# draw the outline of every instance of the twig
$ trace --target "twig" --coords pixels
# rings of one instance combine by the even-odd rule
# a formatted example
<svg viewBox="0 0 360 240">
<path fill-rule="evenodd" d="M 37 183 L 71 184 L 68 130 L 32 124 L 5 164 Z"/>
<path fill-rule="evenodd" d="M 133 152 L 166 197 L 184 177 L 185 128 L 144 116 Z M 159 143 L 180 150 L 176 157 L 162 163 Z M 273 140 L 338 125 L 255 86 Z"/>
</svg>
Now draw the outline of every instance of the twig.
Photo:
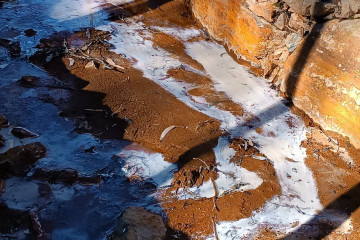
<svg viewBox="0 0 360 240">
<path fill-rule="evenodd" d="M 206 167 L 209 171 L 211 171 L 209 166 L 206 162 L 199 158 L 193 158 L 193 159 L 201 161 Z"/>
<path fill-rule="evenodd" d="M 103 112 L 106 110 L 98 109 L 84 109 L 85 111 L 96 112 Z"/>
<path fill-rule="evenodd" d="M 220 240 L 219 239 L 216 228 L 216 223 L 214 217 L 212 217 L 213 227 L 214 232 L 216 240 Z"/>
<path fill-rule="evenodd" d="M 199 122 L 199 123 L 196 128 L 195 131 L 197 131 L 201 128 L 205 126 L 207 123 L 211 123 L 215 121 L 214 120 L 210 118 L 211 119 L 205 120 L 207 121 Z"/>
<path fill-rule="evenodd" d="M 115 64 L 114 66 L 113 66 L 105 60 L 99 58 L 93 57 L 90 56 L 85 53 L 79 48 L 75 49 L 76 50 L 70 49 L 68 49 L 64 41 L 64 46 L 65 46 L 68 53 L 72 56 L 76 58 L 84 59 L 89 60 L 95 61 L 99 63 L 104 65 L 105 67 L 105 68 L 114 70 L 119 72 L 123 73 L 125 72 L 119 69 L 119 68 L 123 68 L 122 67 Z M 83 56 L 75 54 L 75 52 L 80 52 L 82 55 Z"/>
<path fill-rule="evenodd" d="M 212 209 L 216 209 L 218 212 L 220 211 L 218 207 L 217 206 L 216 202 L 218 195 L 217 187 L 216 186 L 215 182 L 212 177 L 209 178 L 211 179 L 215 192 L 215 194 L 213 198 L 214 208 Z"/>
</svg>

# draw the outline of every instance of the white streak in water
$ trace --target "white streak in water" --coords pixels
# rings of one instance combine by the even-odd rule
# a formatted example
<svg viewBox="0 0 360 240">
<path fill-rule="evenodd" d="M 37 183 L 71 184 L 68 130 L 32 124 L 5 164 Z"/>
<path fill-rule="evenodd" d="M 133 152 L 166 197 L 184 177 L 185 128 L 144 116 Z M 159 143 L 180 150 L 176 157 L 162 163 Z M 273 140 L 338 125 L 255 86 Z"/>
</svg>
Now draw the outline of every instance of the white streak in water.
<svg viewBox="0 0 360 240">
<path fill-rule="evenodd" d="M 59 0 L 53 7 L 50 16 L 55 19 L 62 21 L 76 19 L 80 17 L 88 16 L 93 14 L 102 10 L 102 6 L 107 3 L 115 5 L 120 5 L 133 2 L 135 1 L 131 0 L 79 0 L 75 1 L 71 0 Z"/>
<path fill-rule="evenodd" d="M 159 153 L 148 153 L 140 151 L 136 151 L 132 150 L 130 151 L 124 150 L 118 154 L 124 162 L 124 164 L 121 170 L 125 173 L 126 177 L 130 177 L 134 175 L 141 176 L 143 180 L 152 179 L 155 184 L 159 187 L 163 187 L 171 185 L 172 179 L 173 178 L 168 176 L 173 174 L 171 173 L 178 168 L 176 165 L 165 161 L 163 155 Z"/>
</svg>

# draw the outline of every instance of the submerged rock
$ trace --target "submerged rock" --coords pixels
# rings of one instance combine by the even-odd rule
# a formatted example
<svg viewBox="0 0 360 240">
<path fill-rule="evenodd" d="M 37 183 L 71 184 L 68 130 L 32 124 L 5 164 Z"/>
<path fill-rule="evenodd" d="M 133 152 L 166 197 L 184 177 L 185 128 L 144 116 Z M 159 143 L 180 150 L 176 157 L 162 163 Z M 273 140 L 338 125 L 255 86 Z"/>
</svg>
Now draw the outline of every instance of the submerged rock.
<svg viewBox="0 0 360 240">
<path fill-rule="evenodd" d="M 31 178 L 44 180 L 52 183 L 59 182 L 61 182 L 67 184 L 73 184 L 77 182 L 81 184 L 96 184 L 101 182 L 101 177 L 97 177 L 79 176 L 79 174 L 76 170 L 72 169 L 66 169 L 56 170 L 41 168 L 37 168 Z"/>
<path fill-rule="evenodd" d="M 0 115 L 0 130 L 5 126 L 8 124 L 8 120 L 1 114 Z"/>
<path fill-rule="evenodd" d="M 0 179 L 0 197 L 1 195 L 1 194 L 5 186 L 5 180 L 4 179 Z"/>
<path fill-rule="evenodd" d="M 41 228 L 37 215 L 32 211 L 23 211 L 9 208 L 6 204 L 0 203 L 0 235 L 4 236 L 6 233 L 6 237 L 0 239 L 47 239 L 45 238 L 41 238 L 43 234 Z"/>
<path fill-rule="evenodd" d="M 26 138 L 34 138 L 38 137 L 38 135 L 24 128 L 20 127 L 16 127 L 12 129 L 11 132 L 13 135 L 21 139 Z"/>
<path fill-rule="evenodd" d="M 0 47 L 3 47 L 7 49 L 11 57 L 16 57 L 20 56 L 21 50 L 20 42 L 11 42 L 10 40 L 4 39 L 0 39 Z"/>
<path fill-rule="evenodd" d="M 133 240 L 138 239 L 143 240 L 147 239 L 158 240 L 164 239 L 166 235 L 167 229 L 163 221 L 162 217 L 158 215 L 139 207 L 132 206 L 126 209 L 121 215 L 118 223 L 114 231 L 109 238 L 111 240 Z"/>
<path fill-rule="evenodd" d="M 4 137 L 0 134 L 0 148 L 4 147 L 5 145 L 5 141 Z"/>
<path fill-rule="evenodd" d="M 7 233 L 11 233 L 15 230 L 20 228 L 23 229 L 27 229 L 29 226 L 31 221 L 28 212 L 24 212 L 19 210 L 15 210 L 8 208 L 8 206 L 1 202 L 0 207 L 0 220 L 1 218 L 0 225 L 0 233 L 7 234 Z"/>
<path fill-rule="evenodd" d="M 23 146 L 17 146 L 10 149 L 7 152 L 0 154 L 0 178 L 3 178 L 16 175 L 22 175 L 27 172 L 30 166 L 35 163 L 39 159 L 44 157 L 46 153 L 46 149 L 40 142 L 31 143 Z"/>
<path fill-rule="evenodd" d="M 38 32 L 33 29 L 28 29 L 24 31 L 25 35 L 25 36 L 30 37 L 35 36 L 37 33 Z"/>
<path fill-rule="evenodd" d="M 28 76 L 25 76 L 21 77 L 20 82 L 22 86 L 28 87 L 32 87 L 36 86 L 37 83 L 39 79 L 38 77 L 34 76 L 26 75 Z"/>
</svg>

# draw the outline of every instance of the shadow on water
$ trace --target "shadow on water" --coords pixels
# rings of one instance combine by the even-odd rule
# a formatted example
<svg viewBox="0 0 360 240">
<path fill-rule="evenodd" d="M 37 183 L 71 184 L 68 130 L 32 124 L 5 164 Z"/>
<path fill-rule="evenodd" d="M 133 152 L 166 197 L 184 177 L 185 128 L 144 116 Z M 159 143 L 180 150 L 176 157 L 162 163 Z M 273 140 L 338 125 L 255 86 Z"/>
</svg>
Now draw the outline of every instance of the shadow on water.
<svg viewBox="0 0 360 240">
<path fill-rule="evenodd" d="M 73 239 L 100 239 L 111 229 L 118 214 L 130 206 L 136 205 L 142 207 L 154 206 L 155 211 L 159 211 L 156 200 L 152 195 L 156 189 L 155 185 L 149 182 L 130 183 L 121 171 L 122 165 L 121 161 L 111 160 L 111 154 L 117 153 L 131 143 L 122 140 L 125 130 L 128 126 L 127 120 L 119 118 L 104 102 L 106 95 L 102 93 L 84 90 L 89 83 L 71 74 L 68 68 L 61 60 L 63 55 L 54 53 L 51 61 L 45 61 L 46 57 L 54 50 L 61 49 L 61 45 L 51 45 L 56 41 L 48 42 L 44 39 L 41 43 L 46 47 L 45 51 L 33 56 L 30 61 L 36 65 L 44 67 L 49 75 L 38 72 L 30 75 L 39 76 L 39 80 L 27 86 L 22 86 L 20 81 L 13 82 L 2 86 L 0 90 L 0 109 L 2 114 L 6 115 L 13 124 L 27 127 L 40 135 L 49 128 L 55 129 L 53 137 L 47 133 L 40 138 L 48 138 L 44 144 L 48 147 L 57 136 L 57 131 L 63 131 L 63 128 L 57 129 L 59 122 L 69 119 L 65 135 L 70 139 L 74 136 L 85 136 L 89 133 L 100 140 L 94 151 L 102 154 L 98 157 L 90 152 L 84 154 L 84 149 L 74 147 L 75 152 L 67 153 L 66 149 L 67 145 L 64 141 L 64 153 L 60 153 L 62 157 L 49 162 L 61 169 L 69 162 L 68 168 L 77 167 L 77 162 L 83 165 L 90 164 L 86 174 L 96 174 L 100 172 L 104 175 L 101 185 L 64 184 L 60 182 L 32 179 L 31 174 L 26 177 L 15 177 L 7 179 L 7 187 L 16 191 L 17 186 L 25 186 L 34 195 L 40 194 L 40 200 L 31 199 L 29 204 L 25 203 L 20 206 L 16 205 L 16 199 L 28 199 L 27 192 L 15 194 L 10 202 L 4 199 L 4 195 L 9 196 L 10 192 L 2 194 L 1 202 L 10 203 L 11 207 L 22 209 L 22 206 L 33 209 L 38 215 L 45 235 L 51 234 L 50 239 L 63 239 L 69 237 Z M 29 72 L 5 70 L 17 78 L 29 74 Z M 148 11 L 168 1 L 150 1 Z M 54 35 L 61 44 L 69 33 L 61 32 Z M 81 19 L 73 19 L 61 24 L 69 25 L 74 22 L 87 20 L 87 16 L 82 16 Z M 185 234 L 169 229 L 170 233 L 186 239 Z M 95 160 L 106 166 L 103 170 L 92 164 Z M 44 158 L 34 168 L 42 168 Z M 31 66 L 26 60 L 18 60 L 24 62 L 26 66 Z M 6 68 L 15 67 L 15 61 Z M 59 99 L 54 91 L 61 92 Z M 110 154 L 103 154 L 107 149 L 110 149 Z M 68 158 L 65 163 L 57 164 L 64 159 Z M 57 106 L 60 113 L 54 109 L 53 105 Z M 1 218 L 7 217 L 0 211 Z M 102 144 L 107 145 L 101 150 Z M 7 235 L 0 234 L 0 238 Z M 82 170 L 77 169 L 81 175 Z M 70 126 L 73 122 L 75 126 Z M 31 201 L 35 202 L 29 205 Z"/>
</svg>

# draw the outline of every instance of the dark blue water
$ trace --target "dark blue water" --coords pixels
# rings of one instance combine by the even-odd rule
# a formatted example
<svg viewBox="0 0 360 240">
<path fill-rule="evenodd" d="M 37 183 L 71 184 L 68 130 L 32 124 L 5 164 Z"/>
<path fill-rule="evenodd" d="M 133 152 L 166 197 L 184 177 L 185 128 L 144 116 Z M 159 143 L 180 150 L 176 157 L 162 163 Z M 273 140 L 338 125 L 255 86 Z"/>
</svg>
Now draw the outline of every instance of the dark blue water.
<svg viewBox="0 0 360 240">
<path fill-rule="evenodd" d="M 149 208 L 155 211 L 161 212 L 161 208 L 156 204 L 156 200 L 150 196 L 156 189 L 155 185 L 148 182 L 142 182 L 133 184 L 128 181 L 121 169 L 123 165 L 121 159 L 116 161 L 111 157 L 130 146 L 129 142 L 118 140 L 103 140 L 89 134 L 79 134 L 74 131 L 75 125 L 74 120 L 65 118 L 59 116 L 59 109 L 53 104 L 42 101 L 44 95 L 48 95 L 58 100 L 67 99 L 69 92 L 63 89 L 49 89 L 45 87 L 33 88 L 25 88 L 20 86 L 17 81 L 23 76 L 30 75 L 53 81 L 53 77 L 26 60 L 36 51 L 36 46 L 41 38 L 45 38 L 58 31 L 66 30 L 71 31 L 86 27 L 92 27 L 107 23 L 107 14 L 98 7 L 103 2 L 97 1 L 85 1 L 21 0 L 4 3 L 0 11 L 0 38 L 12 41 L 19 41 L 22 49 L 20 57 L 12 58 L 6 49 L 0 47 L 0 112 L 8 118 L 11 127 L 2 129 L 1 133 L 7 140 L 6 145 L 0 152 L 4 152 L 11 147 L 38 141 L 47 147 L 47 156 L 36 163 L 34 169 L 39 168 L 60 169 L 71 168 L 77 170 L 81 176 L 100 176 L 102 180 L 101 184 L 86 185 L 76 184 L 68 186 L 60 183 L 50 183 L 46 181 L 35 180 L 31 178 L 32 171 L 25 177 L 13 177 L 6 180 L 6 186 L 0 197 L 0 202 L 6 203 L 10 208 L 24 210 L 31 210 L 37 213 L 43 231 L 50 239 L 103 239 L 109 233 L 116 222 L 117 217 L 126 207 L 135 205 Z M 37 139 L 19 140 L 10 134 L 11 128 L 17 126 L 24 127 L 39 135 Z M 35 37 L 25 37 L 24 30 L 31 28 L 38 32 Z M 96 153 L 87 153 L 83 151 L 90 147 L 95 147 Z M 20 234 L 14 236 L 18 238 L 23 238 L 27 232 Z M 0 239 L 6 238 L 0 234 Z"/>
</svg>

